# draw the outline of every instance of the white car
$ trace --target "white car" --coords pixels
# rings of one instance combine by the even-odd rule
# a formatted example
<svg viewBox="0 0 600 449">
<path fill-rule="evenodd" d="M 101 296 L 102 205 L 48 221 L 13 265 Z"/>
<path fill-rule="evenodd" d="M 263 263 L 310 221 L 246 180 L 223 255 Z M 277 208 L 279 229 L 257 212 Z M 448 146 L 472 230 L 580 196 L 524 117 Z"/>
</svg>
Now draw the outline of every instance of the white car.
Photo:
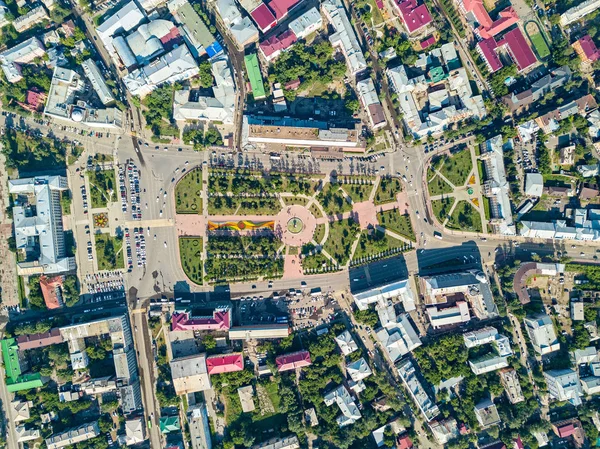
<svg viewBox="0 0 600 449">
<path fill-rule="evenodd" d="M 164 245 L 164 247 L 167 248 L 167 243 L 165 240 Z"/>
</svg>

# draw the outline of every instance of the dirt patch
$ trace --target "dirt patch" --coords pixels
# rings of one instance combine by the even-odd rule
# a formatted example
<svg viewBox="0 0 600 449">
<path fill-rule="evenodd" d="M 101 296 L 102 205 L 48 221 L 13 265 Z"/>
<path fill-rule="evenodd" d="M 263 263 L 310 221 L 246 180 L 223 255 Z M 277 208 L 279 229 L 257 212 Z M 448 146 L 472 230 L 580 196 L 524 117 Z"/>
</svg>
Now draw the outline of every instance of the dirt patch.
<svg viewBox="0 0 600 449">
<path fill-rule="evenodd" d="M 273 405 L 265 388 L 262 385 L 258 384 L 256 386 L 256 391 L 258 399 L 261 416 L 267 415 L 275 413 L 275 410 Z"/>
</svg>

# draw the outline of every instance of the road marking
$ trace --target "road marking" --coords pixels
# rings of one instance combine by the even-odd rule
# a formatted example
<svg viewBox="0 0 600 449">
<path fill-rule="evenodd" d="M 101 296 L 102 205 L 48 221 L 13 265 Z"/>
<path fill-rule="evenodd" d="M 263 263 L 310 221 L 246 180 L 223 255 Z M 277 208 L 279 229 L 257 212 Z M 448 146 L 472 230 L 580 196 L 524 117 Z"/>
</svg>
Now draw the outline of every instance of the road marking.
<svg viewBox="0 0 600 449">
<path fill-rule="evenodd" d="M 172 219 L 153 219 L 151 220 L 140 220 L 126 221 L 125 224 L 126 227 L 144 227 L 148 226 L 152 228 L 159 227 L 171 227 L 175 225 L 175 221 Z"/>
</svg>

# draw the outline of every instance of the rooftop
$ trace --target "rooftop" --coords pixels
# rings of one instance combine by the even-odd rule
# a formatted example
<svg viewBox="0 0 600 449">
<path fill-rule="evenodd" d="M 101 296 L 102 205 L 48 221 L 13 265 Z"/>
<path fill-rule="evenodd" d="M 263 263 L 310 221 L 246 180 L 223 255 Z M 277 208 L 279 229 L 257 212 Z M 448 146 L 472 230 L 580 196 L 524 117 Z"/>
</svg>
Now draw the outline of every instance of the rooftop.
<svg viewBox="0 0 600 449">
<path fill-rule="evenodd" d="M 277 357 L 275 361 L 279 372 L 297 369 L 311 365 L 311 359 L 309 351 L 298 351 L 298 352 L 287 354 Z"/>
<path fill-rule="evenodd" d="M 206 363 L 207 371 L 209 375 L 219 374 L 231 372 L 240 371 L 244 369 L 243 355 L 240 353 L 236 354 L 230 354 L 210 356 L 206 358 Z"/>
<path fill-rule="evenodd" d="M 409 33 L 413 33 L 417 31 L 432 22 L 432 18 L 426 5 L 422 4 L 418 5 L 416 0 L 395 0 L 405 25 Z"/>
</svg>

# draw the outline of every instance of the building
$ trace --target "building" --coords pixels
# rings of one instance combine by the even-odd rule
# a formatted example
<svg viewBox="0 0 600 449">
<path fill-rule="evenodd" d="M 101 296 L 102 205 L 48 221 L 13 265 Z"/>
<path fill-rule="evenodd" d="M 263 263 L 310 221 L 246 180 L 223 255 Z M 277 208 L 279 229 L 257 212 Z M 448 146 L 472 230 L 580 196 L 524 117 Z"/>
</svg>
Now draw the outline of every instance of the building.
<svg viewBox="0 0 600 449">
<path fill-rule="evenodd" d="M 517 371 L 511 368 L 507 368 L 500 371 L 499 373 L 501 382 L 504 387 L 506 395 L 511 404 L 515 404 L 521 402 L 525 400 L 521 387 Z"/>
<path fill-rule="evenodd" d="M 192 393 L 208 390 L 211 386 L 209 375 L 207 371 L 206 358 L 206 354 L 198 354 L 171 360 L 170 364 L 173 383 L 177 395 Z"/>
<path fill-rule="evenodd" d="M 560 350 L 560 344 L 557 338 L 551 318 L 548 315 L 542 314 L 534 317 L 524 319 L 524 324 L 532 344 L 536 352 L 541 355 L 545 355 L 555 351 Z"/>
<path fill-rule="evenodd" d="M 543 193 L 543 178 L 541 174 L 537 173 L 527 173 L 525 181 L 525 194 L 528 196 L 537 197 L 541 197 Z"/>
<path fill-rule="evenodd" d="M 234 327 L 229 330 L 229 340 L 271 339 L 278 339 L 288 337 L 290 332 L 288 324 L 266 324 L 264 325 L 253 325 Z"/>
<path fill-rule="evenodd" d="M 328 37 L 333 46 L 340 49 L 344 55 L 348 69 L 351 75 L 355 75 L 367 68 L 367 64 L 354 30 L 349 20 L 344 7 L 340 0 L 326 0 L 321 4 L 322 12 L 336 32 Z"/>
<path fill-rule="evenodd" d="M 600 51 L 596 46 L 590 35 L 588 34 L 575 41 L 572 45 L 573 48 L 584 63 L 592 63 L 599 59 L 600 59 Z"/>
<path fill-rule="evenodd" d="M 144 419 L 141 417 L 138 418 L 130 419 L 125 422 L 125 433 L 126 431 L 125 439 L 126 445 L 130 446 L 139 444 L 145 441 L 146 437 L 144 423 Z"/>
<path fill-rule="evenodd" d="M 495 232 L 504 235 L 516 235 L 516 228 L 513 218 L 512 207 L 510 199 L 510 185 L 507 179 L 504 165 L 503 142 L 502 135 L 498 135 L 488 140 L 482 144 L 482 149 L 480 158 L 484 161 L 485 167 L 485 175 L 484 192 L 485 196 L 489 198 L 490 206 L 490 224 L 493 228 Z"/>
<path fill-rule="evenodd" d="M 358 350 L 358 346 L 354 340 L 351 334 L 347 329 L 339 335 L 334 338 L 343 355 L 346 356 Z"/>
<path fill-rule="evenodd" d="M 454 418 L 447 418 L 449 419 L 439 420 L 433 421 L 429 423 L 429 427 L 435 439 L 438 444 L 443 445 L 447 443 L 451 440 L 458 437 L 460 435 L 457 422 Z"/>
<path fill-rule="evenodd" d="M 140 384 L 139 379 L 129 384 L 123 385 L 118 388 L 118 395 L 123 413 L 127 416 L 127 415 L 134 414 L 139 411 L 143 409 Z"/>
<path fill-rule="evenodd" d="M 452 305 L 439 307 L 437 306 L 428 307 L 426 310 L 428 317 L 433 329 L 439 329 L 446 326 L 450 326 L 470 321 L 471 317 L 469 311 L 468 303 L 464 301 L 457 301 Z"/>
<path fill-rule="evenodd" d="M 61 433 L 53 435 L 45 440 L 46 445 L 48 449 L 57 449 L 73 445 L 96 437 L 100 435 L 99 427 L 97 422 L 81 424 L 79 427 L 71 428 Z"/>
<path fill-rule="evenodd" d="M 575 100 L 574 100 L 560 106 L 556 109 L 536 118 L 535 120 L 540 129 L 547 134 L 554 132 L 559 128 L 559 122 L 576 114 L 579 114 L 585 117 L 590 112 L 598 108 L 598 106 L 593 96 L 589 94 Z"/>
<path fill-rule="evenodd" d="M 548 93 L 557 89 L 562 86 L 571 79 L 571 71 L 567 65 L 553 70 L 548 74 L 545 75 L 533 82 L 527 90 L 518 93 L 514 92 L 503 97 L 501 99 L 513 114 L 522 112 L 538 101 L 544 98 Z M 533 120 L 527 123 L 535 123 Z M 533 133 L 537 133 L 537 128 Z M 525 139 L 523 141 L 529 141 Z"/>
<path fill-rule="evenodd" d="M 476 47 L 477 50 L 486 64 L 489 71 L 493 73 L 503 67 L 503 65 L 498 56 L 497 52 L 501 50 L 506 51 L 517 66 L 519 72 L 523 72 L 536 64 L 537 60 L 533 52 L 519 28 L 514 28 L 504 34 L 500 40 L 496 41 L 494 37 L 490 37 L 479 42 Z"/>
<path fill-rule="evenodd" d="M 197 120 L 202 121 L 221 122 L 225 124 L 233 124 L 234 119 L 235 97 L 235 87 L 228 58 L 224 55 L 220 55 L 215 58 L 211 59 L 212 71 L 215 82 L 215 86 L 212 87 L 214 97 L 202 96 L 197 92 L 186 88 L 175 92 L 174 96 L 173 111 L 173 116 L 175 120 L 193 121 Z"/>
<path fill-rule="evenodd" d="M 247 75 L 250 82 L 251 89 L 254 99 L 258 100 L 266 98 L 266 93 L 264 87 L 262 75 L 258 59 L 255 53 L 251 53 L 253 54 L 245 55 L 244 59 Z"/>
<path fill-rule="evenodd" d="M 111 392 L 115 392 L 117 389 L 116 381 L 111 379 L 110 377 L 104 377 L 102 378 L 90 379 L 89 381 L 83 382 L 80 386 L 81 390 L 87 395 L 95 395 L 107 393 Z"/>
<path fill-rule="evenodd" d="M 336 418 L 339 427 L 344 427 L 352 424 L 359 420 L 362 416 L 351 395 L 344 385 L 341 385 L 336 388 L 325 395 L 324 400 L 326 406 L 330 406 L 334 403 L 337 404 L 342 414 Z"/>
<path fill-rule="evenodd" d="M 246 414 L 255 410 L 255 405 L 253 397 L 254 397 L 254 390 L 252 384 L 247 386 L 241 387 L 237 390 L 240 401 L 242 407 L 242 411 Z"/>
<path fill-rule="evenodd" d="M 252 449 L 299 449 L 300 445 L 297 436 L 293 435 L 288 437 L 280 438 L 274 438 L 262 443 L 252 446 Z"/>
<path fill-rule="evenodd" d="M 178 433 L 181 431 L 181 426 L 179 416 L 161 416 L 159 419 L 159 426 L 161 434 Z"/>
<path fill-rule="evenodd" d="M 202 404 L 190 406 L 187 414 L 187 418 L 192 449 L 211 449 L 212 447 L 211 435 L 207 409 L 205 403 Z"/>
<path fill-rule="evenodd" d="M 241 371 L 244 369 L 243 353 L 238 353 L 236 354 L 214 355 L 206 358 L 206 362 L 207 374 L 212 375 L 232 372 Z"/>
<path fill-rule="evenodd" d="M 62 287 L 64 280 L 63 276 L 58 275 L 53 277 L 41 276 L 39 282 L 46 307 L 50 310 L 59 308 L 63 306 L 62 291 Z"/>
<path fill-rule="evenodd" d="M 33 61 L 37 58 L 43 57 L 46 53 L 44 46 L 37 38 L 33 37 L 18 44 L 11 48 L 6 50 L 0 54 L 0 64 L 8 82 L 15 83 L 22 79 L 20 65 L 29 63 Z"/>
<path fill-rule="evenodd" d="M 289 29 L 293 32 L 297 39 L 303 39 L 323 27 L 323 21 L 320 13 L 317 8 L 313 7 L 289 23 Z"/>
<path fill-rule="evenodd" d="M 514 8 L 509 7 L 501 11 L 498 15 L 498 19 L 493 22 L 484 5 L 482 0 L 458 0 L 459 9 L 474 29 L 476 34 L 482 39 L 487 39 L 497 35 L 519 22 L 519 18 Z"/>
<path fill-rule="evenodd" d="M 277 21 L 283 20 L 295 7 L 301 3 L 301 0 L 272 0 L 267 3 L 268 7 L 269 5 L 270 10 L 274 12 Z"/>
<path fill-rule="evenodd" d="M 583 302 L 580 301 L 576 301 L 572 300 L 570 306 L 570 311 L 571 319 L 574 321 L 584 321 L 585 319 L 584 310 L 584 306 Z"/>
<path fill-rule="evenodd" d="M 11 22 L 8 20 L 11 16 L 6 14 L 10 12 L 8 8 L 5 3 L 6 2 L 0 1 L 0 28 L 1 28 L 9 24 Z"/>
<path fill-rule="evenodd" d="M 354 129 L 344 128 L 333 128 L 326 122 L 311 120 L 304 120 L 285 117 L 259 116 L 252 116 L 244 115 L 242 133 L 242 147 L 265 147 L 283 150 L 287 147 L 293 147 L 327 149 L 342 151 L 364 152 L 365 142 L 361 135 L 361 129 L 357 125 Z"/>
<path fill-rule="evenodd" d="M 581 397 L 583 395 L 578 374 L 574 371 L 570 369 L 561 369 L 559 370 L 550 370 L 543 373 L 547 386 L 550 397 L 558 401 L 568 401 L 575 406 L 581 405 L 582 402 Z"/>
<path fill-rule="evenodd" d="M 393 306 L 382 308 L 378 310 L 382 327 L 376 331 L 376 337 L 393 364 L 402 357 L 417 348 L 422 344 L 414 328 L 409 320 L 408 314 L 403 314 L 398 318 L 395 313 Z"/>
<path fill-rule="evenodd" d="M 469 364 L 473 372 L 478 375 L 504 368 L 509 365 L 508 358 L 513 354 L 509 339 L 505 336 L 498 333 L 497 329 L 490 327 L 486 327 L 476 331 L 468 332 L 463 335 L 466 347 L 471 348 L 491 344 L 494 350 L 484 355 L 473 360 L 469 360 Z"/>
<path fill-rule="evenodd" d="M 391 3 L 396 7 L 409 34 L 414 34 L 421 31 L 432 22 L 432 18 L 426 5 L 424 4 L 418 4 L 417 0 L 395 0 Z"/>
<path fill-rule="evenodd" d="M 356 288 L 352 289 L 352 294 L 354 302 L 359 310 L 367 310 L 370 304 L 375 304 L 379 303 L 386 304 L 388 300 L 400 299 L 406 311 L 410 311 L 415 310 L 415 298 L 408 279 L 385 283 L 378 287 L 365 286 L 362 288 Z"/>
<path fill-rule="evenodd" d="M 32 199 L 22 203 L 17 201 L 13 209 L 13 217 L 16 245 L 17 249 L 25 254 L 25 261 L 33 257 L 38 257 L 36 261 L 17 262 L 18 274 L 51 274 L 75 271 L 75 258 L 66 256 L 60 199 L 62 192 L 68 189 L 67 178 L 60 176 L 44 176 L 40 177 L 9 180 L 9 190 L 11 194 L 26 196 Z"/>
<path fill-rule="evenodd" d="M 299 351 L 297 352 L 283 355 L 276 358 L 275 362 L 280 373 L 291 370 L 296 370 L 311 365 L 311 360 L 309 351 Z"/>
<path fill-rule="evenodd" d="M 416 404 L 428 423 L 439 414 L 439 409 L 427 393 L 422 383 L 417 376 L 416 369 L 411 360 L 405 360 L 397 366 L 398 373 L 413 400 Z"/>
<path fill-rule="evenodd" d="M 265 33 L 275 26 L 277 23 L 277 19 L 273 13 L 264 3 L 260 2 L 258 6 L 249 11 L 250 15 L 262 33 Z M 244 7 L 243 3 L 241 7 Z"/>
<path fill-rule="evenodd" d="M 552 423 L 552 429 L 556 435 L 560 438 L 559 442 L 563 443 L 572 443 L 572 446 L 579 449 L 587 445 L 586 435 L 581 422 L 577 419 L 569 419 Z"/>
<path fill-rule="evenodd" d="M 248 17 L 242 16 L 234 0 L 217 0 L 215 7 L 226 27 L 229 31 L 239 49 L 242 50 L 247 46 L 259 40 L 259 31 Z"/>
<path fill-rule="evenodd" d="M 383 108 L 377 94 L 373 80 L 369 77 L 364 80 L 357 82 L 356 87 L 359 98 L 369 120 L 370 125 L 373 130 L 378 129 L 386 125 L 386 120 Z"/>
<path fill-rule="evenodd" d="M 34 406 L 32 401 L 23 401 L 14 399 L 10 404 L 11 414 L 14 422 L 17 423 L 30 419 L 30 408 Z"/>
<path fill-rule="evenodd" d="M 349 388 L 357 394 L 365 390 L 366 386 L 363 381 L 368 377 L 372 375 L 372 372 L 368 364 L 365 359 L 361 357 L 361 358 L 354 362 L 346 365 L 346 372 L 350 379 L 348 382 Z"/>
<path fill-rule="evenodd" d="M 167 5 L 177 24 L 179 24 L 179 30 L 192 54 L 197 58 L 207 54 L 210 59 L 221 53 L 223 49 L 198 14 L 187 0 L 170 0 Z"/>
<path fill-rule="evenodd" d="M 20 351 L 24 351 L 32 349 L 40 348 L 56 344 L 63 343 L 63 338 L 58 328 L 54 328 L 49 331 L 43 333 L 22 335 L 15 338 Z"/>
<path fill-rule="evenodd" d="M 600 358 L 596 348 L 592 346 L 590 346 L 582 350 L 578 349 L 570 352 L 570 357 L 575 366 L 592 364 L 593 363 L 600 362 Z"/>
<path fill-rule="evenodd" d="M 98 35 L 108 53 L 114 60 L 116 55 L 115 45 L 113 43 L 113 36 L 119 35 L 130 32 L 145 20 L 146 16 L 142 10 L 138 7 L 134 1 L 130 1 L 124 5 L 114 14 L 104 20 L 96 29 Z"/>
<path fill-rule="evenodd" d="M 266 61 L 270 62 L 277 58 L 283 52 L 291 48 L 297 40 L 296 35 L 289 28 L 278 35 L 273 35 L 259 44 L 259 50 Z M 261 81 L 262 83 L 262 76 Z"/>
<path fill-rule="evenodd" d="M 490 399 L 485 399 L 476 405 L 474 410 L 477 420 L 482 428 L 484 429 L 500 424 L 501 421 L 496 407 L 494 403 Z"/>
<path fill-rule="evenodd" d="M 123 82 L 131 94 L 142 98 L 157 88 L 164 84 L 171 84 L 191 78 L 199 73 L 198 67 L 193 56 L 186 45 L 181 45 L 149 62 L 148 64 L 131 72 L 123 78 Z"/>
<path fill-rule="evenodd" d="M 231 307 L 227 304 L 216 303 L 218 304 L 205 304 L 201 307 L 186 309 L 180 309 L 173 313 L 171 320 L 171 332 L 184 331 L 225 331 L 229 330 L 231 325 L 230 319 Z"/>
<path fill-rule="evenodd" d="M 39 24 L 44 21 L 50 21 L 50 17 L 49 17 L 45 8 L 41 5 L 31 9 L 25 14 L 19 16 L 13 20 L 12 24 L 17 32 L 21 33 Z"/>
<path fill-rule="evenodd" d="M 586 0 L 569 9 L 562 14 L 560 18 L 560 23 L 563 28 L 581 19 L 588 14 L 597 10 L 600 6 L 600 0 Z"/>
<path fill-rule="evenodd" d="M 78 98 L 84 97 L 86 85 L 85 81 L 76 72 L 56 65 L 53 76 L 48 97 L 44 111 L 44 115 L 49 116 L 55 119 L 71 123 L 82 123 L 90 127 L 111 128 L 120 128 L 122 124 L 122 110 L 115 108 L 97 109 Z M 93 85 L 99 86 L 93 71 L 89 71 Z M 88 68 L 92 66 L 84 62 L 83 66 Z"/>
<path fill-rule="evenodd" d="M 96 63 L 91 59 L 87 59 L 82 62 L 81 66 L 85 74 L 103 105 L 108 106 L 115 103 L 115 99 L 107 85 Z"/>
</svg>

